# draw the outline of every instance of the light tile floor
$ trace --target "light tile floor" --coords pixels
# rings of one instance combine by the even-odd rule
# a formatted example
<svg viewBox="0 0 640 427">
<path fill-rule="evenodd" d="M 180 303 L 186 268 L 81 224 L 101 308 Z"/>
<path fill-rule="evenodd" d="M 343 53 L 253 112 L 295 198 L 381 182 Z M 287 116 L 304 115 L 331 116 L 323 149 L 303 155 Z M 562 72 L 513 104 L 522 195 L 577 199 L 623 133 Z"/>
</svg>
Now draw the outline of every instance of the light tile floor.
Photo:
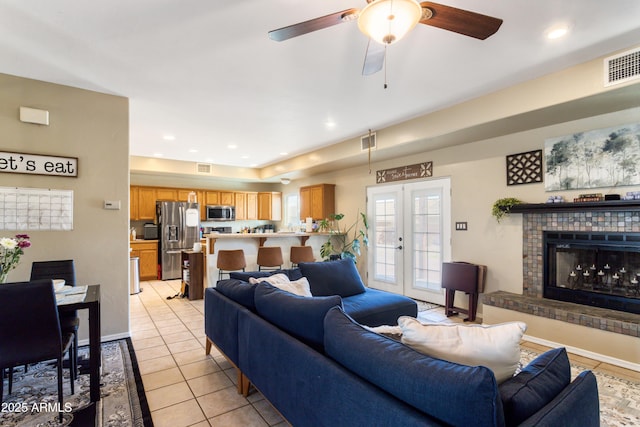
<svg viewBox="0 0 640 427">
<path fill-rule="evenodd" d="M 166 299 L 180 291 L 180 280 L 168 281 L 150 281 L 141 283 L 142 292 L 130 297 L 131 334 L 154 426 L 184 427 L 191 426 L 197 427 L 238 426 L 248 427 L 289 426 L 272 406 L 254 388 L 246 399 L 236 392 L 236 371 L 214 347 L 210 355 L 205 355 L 204 310 L 204 300 L 191 301 L 182 298 Z"/>
<path fill-rule="evenodd" d="M 235 391 L 236 373 L 234 369 L 214 347 L 210 356 L 205 355 L 204 310 L 204 300 L 191 301 L 182 298 L 166 299 L 180 292 L 180 280 L 168 281 L 150 281 L 141 283 L 142 292 L 131 296 L 131 330 L 133 342 L 154 425 L 158 427 L 259 426 L 288 426 L 288 424 L 266 400 L 255 389 L 246 399 Z M 606 372 L 635 381 L 640 381 L 640 373 L 579 356 L 570 354 L 570 359 L 585 367 Z M 423 321 L 436 322 L 462 322 L 461 317 L 455 316 L 448 319 L 444 314 L 444 308 L 419 312 L 418 318 Z M 522 346 L 541 353 L 549 348 L 533 343 L 524 342 Z"/>
</svg>

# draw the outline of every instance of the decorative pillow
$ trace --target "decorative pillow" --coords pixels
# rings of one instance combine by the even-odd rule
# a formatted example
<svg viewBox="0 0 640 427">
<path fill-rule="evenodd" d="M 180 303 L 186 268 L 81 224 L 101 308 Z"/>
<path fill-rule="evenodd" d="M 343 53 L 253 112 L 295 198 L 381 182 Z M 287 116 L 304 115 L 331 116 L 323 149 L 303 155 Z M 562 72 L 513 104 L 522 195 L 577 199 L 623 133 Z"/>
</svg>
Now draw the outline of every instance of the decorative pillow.
<svg viewBox="0 0 640 427">
<path fill-rule="evenodd" d="M 248 281 L 252 284 L 256 284 L 262 282 L 266 282 L 280 289 L 296 295 L 307 297 L 312 297 L 308 280 L 304 277 L 295 281 L 290 281 L 287 275 L 280 273 L 267 277 L 255 278 L 251 277 Z"/>
<path fill-rule="evenodd" d="M 311 293 L 315 296 L 319 296 L 338 295 L 342 297 L 347 297 L 365 292 L 365 287 L 361 279 L 354 262 L 350 259 L 344 259 L 340 260 L 325 262 L 300 263 L 299 266 L 302 275 L 308 279 L 311 289 Z"/>
<path fill-rule="evenodd" d="M 520 357 L 520 342 L 526 329 L 526 324 L 522 322 L 511 322 L 494 325 L 422 324 L 414 318 L 403 316 L 397 319 L 403 333 L 402 342 L 418 351 L 430 356 L 470 366 L 485 366 L 493 371 L 498 384 L 513 376 L 517 368 Z"/>
<path fill-rule="evenodd" d="M 554 399 L 562 390 L 568 386 L 571 380 L 570 363 L 565 348 L 557 348 L 546 352 L 536 358 L 519 373 L 513 377 L 500 384 L 499 389 L 503 405 L 506 426 L 515 426 L 520 424 Z"/>
<path fill-rule="evenodd" d="M 303 297 L 283 291 L 265 282 L 256 285 L 255 298 L 256 311 L 261 317 L 310 346 L 319 351 L 324 351 L 324 317 L 329 309 L 336 306 L 342 307 L 341 297 L 337 296 L 319 297 Z"/>
</svg>

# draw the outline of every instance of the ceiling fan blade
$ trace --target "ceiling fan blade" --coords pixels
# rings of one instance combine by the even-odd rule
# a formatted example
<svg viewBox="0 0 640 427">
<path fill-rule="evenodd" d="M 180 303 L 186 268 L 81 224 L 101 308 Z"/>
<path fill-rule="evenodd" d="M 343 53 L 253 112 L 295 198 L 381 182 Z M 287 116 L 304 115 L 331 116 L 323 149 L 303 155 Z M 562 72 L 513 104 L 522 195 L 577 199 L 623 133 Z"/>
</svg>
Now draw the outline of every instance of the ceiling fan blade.
<svg viewBox="0 0 640 427">
<path fill-rule="evenodd" d="M 384 63 L 385 55 L 385 46 L 384 46 L 369 39 L 364 61 L 362 73 L 363 76 L 366 76 L 374 74 L 378 72 L 382 69 Z"/>
<path fill-rule="evenodd" d="M 333 26 L 349 20 L 353 20 L 358 17 L 359 9 L 348 9 L 343 11 L 320 17 L 271 31 L 268 34 L 271 39 L 277 41 L 282 41 L 315 31 Z"/>
<path fill-rule="evenodd" d="M 427 8 L 431 10 L 433 16 L 420 20 L 420 23 L 436 27 L 468 36 L 483 40 L 494 34 L 501 26 L 503 20 L 493 17 L 432 2 L 425 2 L 420 3 L 423 8 Z"/>
</svg>

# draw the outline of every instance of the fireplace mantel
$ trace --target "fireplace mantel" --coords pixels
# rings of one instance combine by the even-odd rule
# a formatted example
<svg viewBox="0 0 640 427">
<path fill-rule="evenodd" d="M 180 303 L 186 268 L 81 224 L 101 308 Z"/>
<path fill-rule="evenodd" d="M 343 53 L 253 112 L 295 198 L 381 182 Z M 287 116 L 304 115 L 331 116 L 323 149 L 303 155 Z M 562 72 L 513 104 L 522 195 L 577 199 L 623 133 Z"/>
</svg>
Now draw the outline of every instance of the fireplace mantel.
<svg viewBox="0 0 640 427">
<path fill-rule="evenodd" d="M 562 212 L 585 211 L 621 211 L 640 210 L 640 200 L 609 200 L 611 201 L 591 202 L 575 202 L 553 203 L 543 203 L 533 204 L 525 203 L 512 206 L 509 211 L 511 213 L 545 213 Z"/>
</svg>

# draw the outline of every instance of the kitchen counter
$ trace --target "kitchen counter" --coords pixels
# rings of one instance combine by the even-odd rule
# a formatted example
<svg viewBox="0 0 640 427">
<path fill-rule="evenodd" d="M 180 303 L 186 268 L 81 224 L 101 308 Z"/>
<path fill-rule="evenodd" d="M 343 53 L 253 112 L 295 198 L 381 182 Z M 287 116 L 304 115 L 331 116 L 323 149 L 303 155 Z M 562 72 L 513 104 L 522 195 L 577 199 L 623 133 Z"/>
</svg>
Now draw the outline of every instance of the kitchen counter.
<svg viewBox="0 0 640 427">
<path fill-rule="evenodd" d="M 214 241 L 209 246 L 209 253 L 214 253 L 215 249 L 215 241 L 221 239 L 259 239 L 259 246 L 264 246 L 264 243 L 269 239 L 296 238 L 300 238 L 300 245 L 305 245 L 308 239 L 313 236 L 321 236 L 326 237 L 334 234 L 335 233 L 315 232 L 310 233 L 302 232 L 278 232 L 274 233 L 211 233 L 204 236 L 208 240 Z"/>
<path fill-rule="evenodd" d="M 243 249 L 247 264 L 246 271 L 253 271 L 258 270 L 257 261 L 257 251 L 260 246 L 276 246 L 281 248 L 284 261 L 283 268 L 289 268 L 291 264 L 289 258 L 291 246 L 312 246 L 315 259 L 321 261 L 320 250 L 321 246 L 335 233 L 317 232 L 308 233 L 300 232 L 277 232 L 275 233 L 212 233 L 205 235 L 207 241 L 206 250 L 206 258 L 208 286 L 214 286 L 218 279 L 217 258 L 217 251 L 222 249 L 227 250 Z"/>
</svg>

